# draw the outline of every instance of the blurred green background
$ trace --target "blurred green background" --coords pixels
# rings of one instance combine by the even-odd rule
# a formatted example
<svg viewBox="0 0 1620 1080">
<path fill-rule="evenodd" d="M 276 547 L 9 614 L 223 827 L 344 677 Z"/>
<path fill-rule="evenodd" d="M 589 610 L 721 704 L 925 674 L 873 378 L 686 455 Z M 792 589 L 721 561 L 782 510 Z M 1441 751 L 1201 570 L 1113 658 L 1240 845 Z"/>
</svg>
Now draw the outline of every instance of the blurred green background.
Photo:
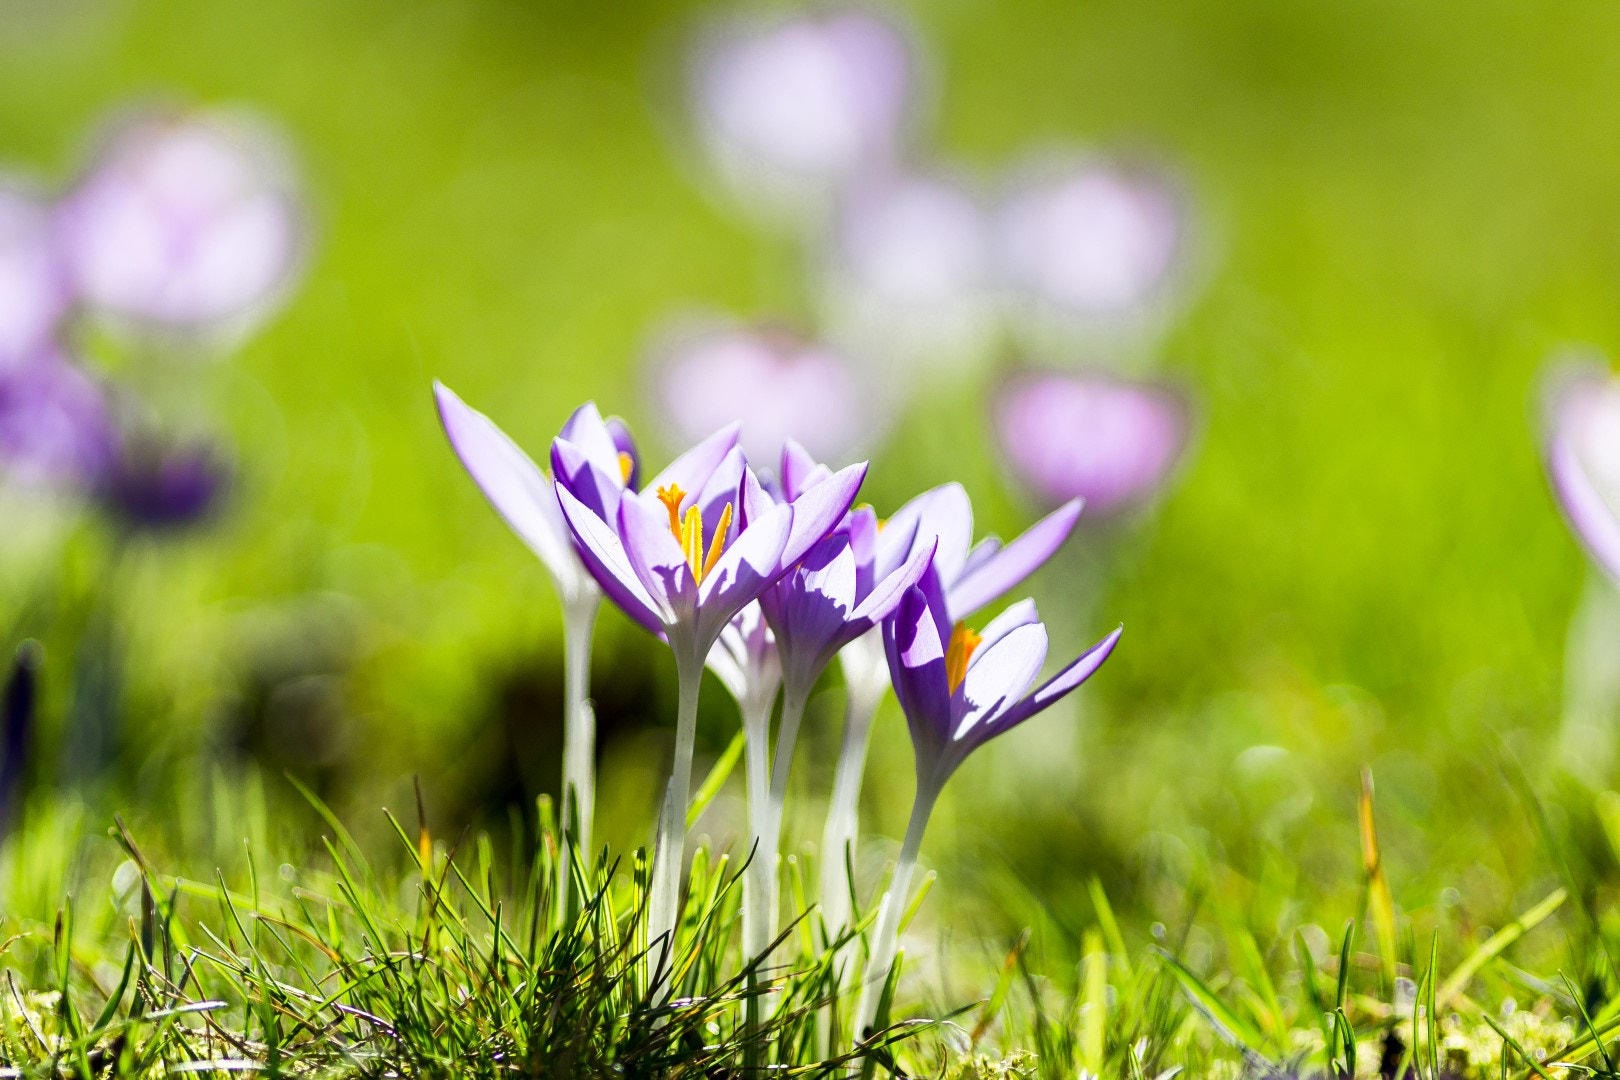
<svg viewBox="0 0 1620 1080">
<path fill-rule="evenodd" d="M 1620 9 L 1609 3 L 1084 2 L 948 0 L 908 10 L 931 64 L 930 138 L 939 156 L 987 175 L 1054 143 L 1149 153 L 1176 168 L 1196 206 L 1198 290 L 1162 347 L 1164 367 L 1197 401 L 1198 430 L 1183 470 L 1159 505 L 1115 524 L 1085 527 L 1030 587 L 1069 654 L 1123 621 L 1124 644 L 1075 709 L 1044 717 L 970 762 L 931 832 L 925 858 L 961 869 L 947 892 L 1004 907 L 999 933 L 1048 905 L 1059 928 L 1078 926 L 1093 872 L 1133 911 L 1163 913 L 1162 888 L 1210 879 L 1241 908 L 1247 882 L 1284 880 L 1283 894 L 1351 907 L 1357 882 L 1354 808 L 1359 766 L 1372 766 L 1393 887 L 1409 909 L 1438 904 L 1451 885 L 1488 920 L 1540 894 L 1549 868 L 1498 765 L 1509 759 L 1551 784 L 1566 629 L 1588 571 L 1549 499 L 1536 448 L 1537 377 L 1551 352 L 1575 342 L 1612 350 L 1620 335 Z M 47 644 L 47 724 L 60 725 L 83 615 L 115 589 L 132 673 L 122 772 L 98 798 L 156 816 L 175 779 L 259 762 L 309 778 L 352 819 L 378 824 L 377 805 L 405 806 L 416 773 L 451 833 L 553 786 L 561 687 L 558 608 L 543 570 L 486 506 L 443 443 L 428 387 L 439 376 L 537 455 L 575 404 L 590 397 L 652 436 L 659 429 L 637 367 L 660 319 L 693 304 L 809 325 L 801 255 L 711 198 L 683 146 L 674 73 L 700 5 L 453 2 L 9 2 L 0 23 L 0 158 L 50 181 L 65 179 L 99 117 L 133 98 L 248 104 L 281 125 L 300 156 L 318 227 L 309 274 L 286 310 L 221 366 L 174 366 L 218 397 L 240 468 L 229 513 L 209 531 L 126 551 L 109 583 L 106 539 L 87 527 L 50 558 L 19 562 L 6 585 L 16 632 Z M 644 841 L 673 704 L 673 668 L 661 648 L 615 613 L 599 626 L 596 677 L 604 741 L 599 826 L 617 849 Z M 885 512 L 922 487 L 960 478 L 988 527 L 1008 536 L 1035 518 L 998 461 L 977 387 L 940 380 L 877 447 L 866 496 Z M 909 746 L 891 700 L 869 772 L 867 827 L 895 836 L 911 792 Z M 799 784 L 820 792 L 830 774 L 842 696 L 830 686 L 799 760 Z M 734 708 L 712 681 L 705 695 L 704 754 L 712 757 L 735 730 Z M 41 580 L 61 583 L 60 602 L 24 605 Z M 729 841 L 723 805 L 705 827 Z M 804 799 L 803 841 L 820 830 Z"/>
</svg>

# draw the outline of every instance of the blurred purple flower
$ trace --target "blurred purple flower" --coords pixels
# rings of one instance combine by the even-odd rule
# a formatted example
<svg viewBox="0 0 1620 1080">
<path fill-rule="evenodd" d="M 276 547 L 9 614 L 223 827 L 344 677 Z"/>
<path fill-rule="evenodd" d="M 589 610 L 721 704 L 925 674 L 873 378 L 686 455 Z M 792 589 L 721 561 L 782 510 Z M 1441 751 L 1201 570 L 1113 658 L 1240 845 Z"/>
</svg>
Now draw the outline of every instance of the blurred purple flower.
<svg viewBox="0 0 1620 1080">
<path fill-rule="evenodd" d="M 1575 534 L 1600 569 L 1620 584 L 1620 382 L 1598 365 L 1582 365 L 1557 374 L 1552 380 L 1548 403 L 1545 443 L 1546 465 L 1554 493 Z"/>
<path fill-rule="evenodd" d="M 1002 451 L 1021 479 L 1044 500 L 1051 502 L 1081 498 L 1092 513 L 1103 516 L 1149 497 L 1161 487 L 1180 454 L 1187 438 L 1188 419 L 1186 405 L 1178 394 L 1157 385 L 1125 381 L 1102 375 L 1035 374 L 1015 377 L 1002 389 L 995 406 L 995 423 Z"/>
<path fill-rule="evenodd" d="M 1098 163 L 1086 163 L 1039 175 L 1013 190 L 1003 201 L 997 219 L 997 253 L 1004 282 L 1015 298 L 1062 315 L 1091 319 L 1135 315 L 1167 286 L 1184 240 L 1184 207 L 1164 181 Z"/>
<path fill-rule="evenodd" d="M 98 482 L 107 465 L 112 442 L 107 406 L 101 389 L 91 378 L 55 351 L 46 350 L 10 367 L 0 368 L 0 477 L 31 487 L 87 489 Z"/>
<path fill-rule="evenodd" d="M 177 528 L 197 523 L 216 510 L 230 480 L 231 471 L 215 446 L 205 442 L 170 442 L 158 436 L 139 432 L 122 437 L 102 474 L 96 492 L 102 504 L 113 515 L 132 527 L 154 530 Z"/>
<path fill-rule="evenodd" d="M 737 20 L 719 27 L 697 48 L 691 79 L 699 130 L 722 175 L 747 196 L 777 208 L 799 209 L 860 174 L 880 169 L 894 157 L 902 139 L 912 78 L 912 58 L 906 38 L 897 26 L 867 11 L 835 10 L 765 22 Z"/>
<path fill-rule="evenodd" d="M 218 111 L 138 118 L 115 131 L 76 188 L 67 195 L 59 210 L 60 238 L 79 293 L 88 305 L 118 320 L 165 330 L 196 330 L 248 323 L 268 312 L 296 272 L 303 244 L 304 222 L 286 154 L 274 138 L 249 119 Z"/>
<path fill-rule="evenodd" d="M 871 432 L 873 411 L 847 359 L 819 343 L 806 341 L 780 329 L 726 326 L 679 337 L 655 353 L 657 398 L 681 443 L 688 443 L 727 424 L 741 421 L 739 442 L 750 461 L 775 461 L 791 438 L 806 444 L 816 456 L 835 459 L 847 457 Z"/>
<path fill-rule="evenodd" d="M 935 377 L 943 367 L 968 368 L 986 358 L 996 330 L 996 314 L 990 286 L 993 267 L 988 222 L 976 195 L 965 186 L 943 175 L 888 175 L 854 187 L 843 200 L 824 259 L 824 299 L 838 340 L 849 342 L 864 356 L 883 359 L 892 370 L 881 372 L 892 385 L 906 385 L 915 371 L 923 366 Z"/>
<path fill-rule="evenodd" d="M 70 290 L 52 233 L 50 210 L 46 203 L 15 188 L 0 187 L 0 366 L 18 363 L 48 346 L 69 303 Z"/>
</svg>

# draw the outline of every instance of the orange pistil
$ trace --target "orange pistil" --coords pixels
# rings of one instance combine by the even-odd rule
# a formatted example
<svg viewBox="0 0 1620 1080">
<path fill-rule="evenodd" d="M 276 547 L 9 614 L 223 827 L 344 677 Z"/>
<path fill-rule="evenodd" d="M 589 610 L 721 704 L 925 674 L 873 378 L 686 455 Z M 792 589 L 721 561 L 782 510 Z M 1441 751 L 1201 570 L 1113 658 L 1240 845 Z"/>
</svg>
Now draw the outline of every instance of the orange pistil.
<svg viewBox="0 0 1620 1080">
<path fill-rule="evenodd" d="M 678 543 L 695 580 L 700 584 L 717 564 L 724 550 L 733 516 L 733 504 L 727 503 L 723 508 L 718 525 L 705 554 L 702 516 L 698 506 L 689 507 L 683 517 L 680 512 L 680 505 L 686 494 L 676 485 L 659 488 L 656 494 L 669 512 L 671 531 Z"/>
<path fill-rule="evenodd" d="M 964 682 L 971 657 L 982 641 L 982 636 L 973 630 L 964 622 L 959 621 L 955 625 L 946 652 L 946 672 L 949 691 L 954 694 Z"/>
<path fill-rule="evenodd" d="M 633 457 L 627 452 L 620 451 L 617 456 L 617 460 L 621 474 L 621 484 L 628 485 L 634 469 L 635 463 Z"/>
</svg>

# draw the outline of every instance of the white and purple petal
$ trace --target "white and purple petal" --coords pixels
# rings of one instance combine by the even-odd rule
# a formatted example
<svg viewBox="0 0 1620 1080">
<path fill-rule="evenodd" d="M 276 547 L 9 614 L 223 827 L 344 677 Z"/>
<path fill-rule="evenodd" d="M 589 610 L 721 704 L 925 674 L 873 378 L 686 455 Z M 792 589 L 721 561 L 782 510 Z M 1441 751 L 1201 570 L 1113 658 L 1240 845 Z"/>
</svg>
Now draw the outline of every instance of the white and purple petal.
<svg viewBox="0 0 1620 1080">
<path fill-rule="evenodd" d="M 632 619 L 657 636 L 664 636 L 665 632 L 660 603 L 649 594 L 634 570 L 615 526 L 604 521 L 559 482 L 554 482 L 553 487 L 564 516 L 576 541 L 576 548 L 584 565 L 603 592 Z"/>
<path fill-rule="evenodd" d="M 1005 547 L 977 545 L 961 572 L 947 584 L 948 602 L 952 618 L 963 619 L 1013 589 L 1049 559 L 1070 535 L 1081 512 L 1081 501 L 1072 500 L 1042 519 Z"/>
</svg>

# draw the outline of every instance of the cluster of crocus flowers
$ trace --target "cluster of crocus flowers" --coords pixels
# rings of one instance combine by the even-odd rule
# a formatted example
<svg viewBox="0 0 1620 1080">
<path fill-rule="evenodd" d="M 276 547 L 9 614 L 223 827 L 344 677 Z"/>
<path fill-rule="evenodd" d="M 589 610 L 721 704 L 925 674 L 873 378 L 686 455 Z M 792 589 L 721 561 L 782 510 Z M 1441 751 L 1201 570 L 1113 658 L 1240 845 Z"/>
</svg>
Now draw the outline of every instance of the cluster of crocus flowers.
<svg viewBox="0 0 1620 1080">
<path fill-rule="evenodd" d="M 236 112 L 164 109 L 128 114 L 110 126 L 84 168 L 62 193 L 48 194 L 13 186 L 0 190 L 0 429 L 0 479 L 89 496 L 123 524 L 168 526 L 196 520 L 214 507 L 226 473 L 224 457 L 198 434 L 180 436 L 149 397 L 166 380 L 146 379 L 147 395 L 95 373 L 73 357 L 81 325 L 94 322 L 137 344 L 136 356 L 144 362 L 155 352 L 216 354 L 273 311 L 296 277 L 307 232 L 288 153 L 257 119 Z"/>
<path fill-rule="evenodd" d="M 549 476 L 486 418 L 436 384 L 439 410 L 451 444 L 492 505 L 550 569 L 568 615 L 569 697 L 564 771 L 571 829 L 588 829 L 591 793 L 587 687 L 589 635 L 599 595 L 670 646 L 679 682 L 674 759 L 656 830 L 647 929 L 655 965 L 671 959 L 677 928 L 698 696 L 705 665 L 714 671 L 738 702 L 746 735 L 751 862 L 744 884 L 744 948 L 749 957 L 764 958 L 778 920 L 777 859 L 788 778 L 807 699 L 828 665 L 841 657 L 848 685 L 848 716 L 823 845 L 823 916 L 835 938 L 847 927 L 856 809 L 872 716 L 891 684 L 910 727 L 917 756 L 916 808 L 877 928 L 857 1019 L 857 1035 L 873 1020 L 872 984 L 884 981 L 896 954 L 898 919 L 926 821 L 945 781 L 972 749 L 1034 715 L 1081 684 L 1113 649 L 1117 631 L 1030 694 L 1046 658 L 1046 633 L 1026 600 L 975 632 L 965 620 L 1029 577 L 1070 535 L 1082 506 L 1071 500 L 1007 545 L 992 537 L 974 543 L 971 505 L 959 484 L 922 493 L 883 522 L 871 507 L 854 505 L 867 466 L 832 470 L 792 440 L 762 473 L 749 464 L 733 422 L 700 441 L 652 479 L 641 482 L 641 462 L 625 429 L 588 404 L 575 412 L 551 446 Z M 774 747 L 770 735 L 778 697 L 782 700 Z"/>
</svg>

